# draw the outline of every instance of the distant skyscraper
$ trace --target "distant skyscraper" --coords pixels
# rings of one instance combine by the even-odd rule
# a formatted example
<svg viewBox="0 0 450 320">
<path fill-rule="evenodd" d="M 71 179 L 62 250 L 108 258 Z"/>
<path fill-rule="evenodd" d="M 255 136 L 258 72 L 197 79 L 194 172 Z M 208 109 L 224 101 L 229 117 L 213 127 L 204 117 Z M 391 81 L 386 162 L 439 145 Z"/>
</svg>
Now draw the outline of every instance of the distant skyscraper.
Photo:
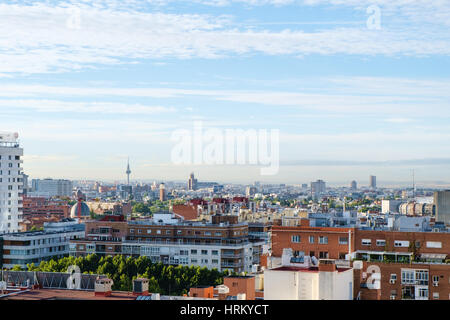
<svg viewBox="0 0 450 320">
<path fill-rule="evenodd" d="M 445 190 L 447 191 L 439 191 L 434 193 L 434 203 L 436 206 L 436 221 L 443 222 L 447 224 L 450 224 L 450 190 Z"/>
<path fill-rule="evenodd" d="M 17 133 L 0 133 L 0 233 L 4 233 L 19 232 L 19 223 L 22 219 L 22 209 L 19 205 L 23 199 L 23 180 L 22 163 L 23 149 L 20 147 Z"/>
<path fill-rule="evenodd" d="M 29 176 L 23 173 L 23 194 L 26 196 L 28 192 L 28 180 Z"/>
<path fill-rule="evenodd" d="M 376 176 L 370 176 L 370 188 L 375 189 L 377 188 L 377 185 Z"/>
<path fill-rule="evenodd" d="M 357 190 L 357 183 L 355 180 L 351 182 L 351 190 Z"/>
<path fill-rule="evenodd" d="M 326 191 L 326 183 L 322 180 L 318 180 L 315 182 L 311 182 L 311 193 L 313 197 L 317 197 L 325 193 Z"/>
<path fill-rule="evenodd" d="M 166 194 L 165 185 L 166 184 L 162 183 L 160 185 L 160 201 L 166 201 Z"/>
<path fill-rule="evenodd" d="M 127 171 L 126 170 L 127 178 L 127 185 L 130 185 L 130 176 L 131 172 L 130 167 L 129 160 L 128 158 Z"/>
<path fill-rule="evenodd" d="M 194 173 L 191 173 L 188 181 L 188 189 L 189 191 L 193 191 L 197 190 L 198 183 L 194 176 Z"/>
</svg>

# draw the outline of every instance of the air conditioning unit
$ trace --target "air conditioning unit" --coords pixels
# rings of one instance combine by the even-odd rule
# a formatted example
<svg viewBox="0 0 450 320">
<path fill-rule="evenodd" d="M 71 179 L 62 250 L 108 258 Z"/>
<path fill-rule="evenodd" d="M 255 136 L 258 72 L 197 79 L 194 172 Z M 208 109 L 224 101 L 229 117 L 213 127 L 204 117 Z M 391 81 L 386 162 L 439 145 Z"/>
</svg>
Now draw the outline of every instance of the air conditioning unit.
<svg viewBox="0 0 450 320">
<path fill-rule="evenodd" d="M 392 279 L 390 279 L 390 284 L 395 284 L 396 282 L 396 280 Z"/>
<path fill-rule="evenodd" d="M 390 298 L 390 300 L 396 300 L 396 296 L 395 295 L 391 295 Z"/>
</svg>

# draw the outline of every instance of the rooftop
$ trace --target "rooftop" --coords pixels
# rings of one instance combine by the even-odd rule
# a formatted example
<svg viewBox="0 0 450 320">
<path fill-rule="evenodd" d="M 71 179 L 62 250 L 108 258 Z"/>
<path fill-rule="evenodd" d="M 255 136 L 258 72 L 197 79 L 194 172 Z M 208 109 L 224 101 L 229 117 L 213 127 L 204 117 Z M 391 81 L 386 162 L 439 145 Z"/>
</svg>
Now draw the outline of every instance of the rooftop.
<svg viewBox="0 0 450 320">
<path fill-rule="evenodd" d="M 11 300 L 136 300 L 136 296 L 133 296 L 131 292 L 126 292 L 114 291 L 111 296 L 107 297 L 101 296 L 95 296 L 94 291 L 79 290 L 49 289 L 41 289 L 37 290 L 27 290 L 15 293 L 6 297 L 0 297 L 0 299 Z"/>
</svg>

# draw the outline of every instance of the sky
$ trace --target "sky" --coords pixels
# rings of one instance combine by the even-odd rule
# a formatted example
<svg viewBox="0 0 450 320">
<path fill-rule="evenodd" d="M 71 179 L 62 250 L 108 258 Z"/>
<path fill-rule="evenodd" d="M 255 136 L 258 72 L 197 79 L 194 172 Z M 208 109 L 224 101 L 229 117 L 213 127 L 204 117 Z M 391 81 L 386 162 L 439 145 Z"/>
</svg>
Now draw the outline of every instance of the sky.
<svg viewBox="0 0 450 320">
<path fill-rule="evenodd" d="M 56 1 L 0 0 L 0 131 L 18 132 L 24 151 L 24 171 L 33 178 L 125 180 L 126 163 L 129 156 L 133 180 L 186 180 L 192 170 L 200 181 L 248 183 L 255 182 L 299 184 L 321 179 L 331 183 L 347 185 L 354 179 L 361 185 L 369 185 L 369 175 L 376 175 L 379 186 L 411 182 L 414 168 L 417 182 L 424 184 L 450 184 L 450 2 L 446 0 L 215 0 L 78 0 Z M 184 132 L 183 136 L 194 135 L 196 123 L 201 123 L 205 130 L 276 130 L 279 134 L 278 144 L 279 170 L 273 175 L 261 175 L 262 164 L 175 163 L 172 154 L 178 142 L 172 138 L 175 132 Z"/>
</svg>

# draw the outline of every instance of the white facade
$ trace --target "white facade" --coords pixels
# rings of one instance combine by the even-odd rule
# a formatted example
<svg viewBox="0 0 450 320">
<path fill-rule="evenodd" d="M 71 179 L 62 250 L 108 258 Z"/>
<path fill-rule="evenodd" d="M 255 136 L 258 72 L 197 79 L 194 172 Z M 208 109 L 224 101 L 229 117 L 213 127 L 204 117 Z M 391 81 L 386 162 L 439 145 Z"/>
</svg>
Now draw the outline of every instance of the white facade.
<svg viewBox="0 0 450 320">
<path fill-rule="evenodd" d="M 403 202 L 399 200 L 382 200 L 382 212 L 383 214 L 392 213 L 399 213 L 400 208 L 400 204 Z"/>
<path fill-rule="evenodd" d="M 1 236 L 1 237 L 5 243 L 7 241 L 12 244 L 4 244 L 2 250 L 8 252 L 8 254 L 3 254 L 3 268 L 12 268 L 16 265 L 20 265 L 24 269 L 28 263 L 39 264 L 40 261 L 52 258 L 60 258 L 69 254 L 69 240 L 75 237 L 78 238 L 83 238 L 86 232 L 79 230 L 67 230 L 65 231 L 51 232 L 43 231 L 8 234 Z"/>
<path fill-rule="evenodd" d="M 0 233 L 19 232 L 19 223 L 22 219 L 23 170 L 22 167 L 23 160 L 21 158 L 23 155 L 23 149 L 19 147 L 18 134 L 4 133 L 0 133 Z"/>
<path fill-rule="evenodd" d="M 72 181 L 57 179 L 59 180 L 47 179 L 32 179 L 32 185 L 33 195 L 40 195 L 49 197 L 58 196 L 72 196 L 73 185 Z"/>
<path fill-rule="evenodd" d="M 166 264 L 179 264 L 181 265 L 206 267 L 209 269 L 217 268 L 219 272 L 229 269 L 239 268 L 241 272 L 251 272 L 254 263 L 253 258 L 253 254 L 256 244 L 250 243 L 239 245 L 219 245 L 209 244 L 211 245 L 191 244 L 155 244 L 135 243 L 127 241 L 122 244 L 122 254 L 146 256 L 150 258 L 155 262 L 160 261 Z M 228 257 L 233 258 L 239 258 L 239 262 L 233 263 L 225 263 L 221 260 Z M 242 250 L 238 257 L 232 252 L 234 250 Z"/>
<path fill-rule="evenodd" d="M 264 300 L 353 300 L 353 269 L 341 271 L 324 271 L 312 270 L 307 268 L 291 267 L 282 267 L 274 269 L 266 269 L 264 272 Z"/>
</svg>

